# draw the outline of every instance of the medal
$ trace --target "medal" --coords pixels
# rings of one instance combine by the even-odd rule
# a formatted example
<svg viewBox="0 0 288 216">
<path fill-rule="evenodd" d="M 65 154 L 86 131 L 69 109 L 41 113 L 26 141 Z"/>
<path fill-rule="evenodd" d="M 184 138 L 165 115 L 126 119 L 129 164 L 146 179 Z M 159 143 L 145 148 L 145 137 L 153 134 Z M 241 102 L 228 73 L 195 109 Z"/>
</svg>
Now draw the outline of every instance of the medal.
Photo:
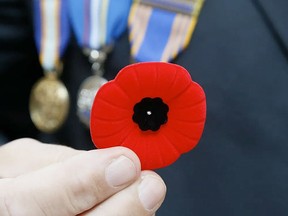
<svg viewBox="0 0 288 216">
<path fill-rule="evenodd" d="M 92 73 L 95 75 L 87 77 L 80 86 L 78 93 L 77 104 L 77 114 L 81 122 L 89 128 L 90 124 L 90 120 L 91 108 L 96 94 L 103 84 L 107 83 L 107 80 L 102 77 L 104 72 L 103 71 L 103 64 L 106 59 L 106 52 L 102 51 L 92 50 L 87 49 L 83 50 L 84 54 L 88 55 L 89 52 L 89 60 L 92 65 L 91 67 Z"/>
<path fill-rule="evenodd" d="M 70 33 L 68 22 L 68 14 L 66 10 L 67 6 L 66 0 L 34 0 L 34 30 L 36 46 L 38 50 L 40 62 L 44 71 L 45 76 L 36 82 L 32 88 L 30 98 L 29 108 L 31 119 L 35 126 L 41 131 L 46 133 L 50 133 L 54 132 L 62 126 L 66 119 L 69 109 L 69 94 L 64 84 L 58 79 L 58 75 L 62 73 L 62 66 L 60 62 L 60 59 L 67 45 Z"/>
<path fill-rule="evenodd" d="M 89 129 L 90 123 L 90 114 L 95 95 L 96 95 L 100 87 L 108 81 L 103 78 L 104 72 L 104 64 L 108 53 L 112 50 L 114 41 L 123 33 L 126 28 L 130 6 L 132 2 L 131 0 L 85 0 L 81 1 L 69 0 L 69 10 L 72 24 L 79 46 L 83 48 L 83 52 L 88 58 L 91 65 L 92 73 L 93 75 L 85 79 L 79 88 L 77 102 L 77 114 L 81 122 L 83 122 Z"/>
<path fill-rule="evenodd" d="M 98 75 L 94 75 L 89 77 L 84 80 L 80 87 L 79 94 L 78 92 L 77 109 L 77 113 L 81 121 L 82 122 L 87 126 L 91 125 L 90 124 L 90 120 L 91 108 L 96 94 L 102 85 L 106 83 L 108 81 L 102 77 Z"/>
<path fill-rule="evenodd" d="M 44 77 L 34 84 L 30 97 L 30 102 L 29 106 L 31 118 L 36 127 L 41 131 L 48 133 L 56 131 L 64 122 L 67 116 L 69 108 L 69 95 L 67 90 L 63 83 L 57 79 L 58 78 L 51 74 Z"/>
</svg>

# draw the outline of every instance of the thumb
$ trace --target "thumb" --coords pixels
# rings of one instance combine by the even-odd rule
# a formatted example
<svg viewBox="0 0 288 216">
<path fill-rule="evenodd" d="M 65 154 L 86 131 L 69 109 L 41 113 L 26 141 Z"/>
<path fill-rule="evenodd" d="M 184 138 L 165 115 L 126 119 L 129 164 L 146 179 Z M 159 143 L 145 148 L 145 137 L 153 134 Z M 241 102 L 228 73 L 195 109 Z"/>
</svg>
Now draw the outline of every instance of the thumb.
<svg viewBox="0 0 288 216">
<path fill-rule="evenodd" d="M 125 148 L 119 147 L 106 149 L 96 150 L 82 153 L 66 160 L 46 167 L 31 173 L 13 178 L 0 180 L 0 211 L 1 215 L 62 215 L 77 215 L 91 208 L 134 182 L 140 176 L 140 162 L 136 155 L 131 151 Z"/>
</svg>

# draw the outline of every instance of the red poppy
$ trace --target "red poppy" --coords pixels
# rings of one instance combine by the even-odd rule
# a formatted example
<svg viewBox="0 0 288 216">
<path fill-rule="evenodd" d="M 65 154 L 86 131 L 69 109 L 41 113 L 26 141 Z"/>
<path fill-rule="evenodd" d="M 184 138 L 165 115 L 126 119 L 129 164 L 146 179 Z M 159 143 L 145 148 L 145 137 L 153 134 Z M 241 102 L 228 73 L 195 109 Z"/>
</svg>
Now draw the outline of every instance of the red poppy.
<svg viewBox="0 0 288 216">
<path fill-rule="evenodd" d="M 92 109 L 91 118 L 91 133 L 92 139 L 96 147 L 101 148 L 105 148 L 115 146 L 124 146 L 130 148 L 137 154 L 141 161 L 142 169 L 155 169 L 167 166 L 177 160 L 181 154 L 189 151 L 195 147 L 199 140 L 202 134 L 206 117 L 206 104 L 205 93 L 197 83 L 193 82 L 189 74 L 183 67 L 173 64 L 167 63 L 153 62 L 151 63 L 141 63 L 130 65 L 121 70 L 115 79 L 102 86 L 96 95 Z"/>
</svg>

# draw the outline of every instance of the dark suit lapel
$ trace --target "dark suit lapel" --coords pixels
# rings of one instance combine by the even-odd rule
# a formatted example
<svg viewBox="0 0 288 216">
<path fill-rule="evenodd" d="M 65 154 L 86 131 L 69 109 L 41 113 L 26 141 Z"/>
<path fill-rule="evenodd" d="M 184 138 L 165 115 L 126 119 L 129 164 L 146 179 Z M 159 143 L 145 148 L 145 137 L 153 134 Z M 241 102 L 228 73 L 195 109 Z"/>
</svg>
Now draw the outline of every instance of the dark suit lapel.
<svg viewBox="0 0 288 216">
<path fill-rule="evenodd" d="M 288 60 L 288 0 L 253 0 L 256 6 L 263 17 L 265 21 L 269 27 L 274 37 L 281 48 L 281 49 L 287 58 Z"/>
</svg>

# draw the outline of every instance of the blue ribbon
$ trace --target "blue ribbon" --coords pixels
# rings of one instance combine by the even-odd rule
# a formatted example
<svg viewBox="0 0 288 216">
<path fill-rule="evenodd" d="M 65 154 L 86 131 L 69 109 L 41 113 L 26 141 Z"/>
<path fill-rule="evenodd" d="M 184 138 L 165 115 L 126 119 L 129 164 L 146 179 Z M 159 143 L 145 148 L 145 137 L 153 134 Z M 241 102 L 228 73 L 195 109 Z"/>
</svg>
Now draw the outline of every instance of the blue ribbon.
<svg viewBox="0 0 288 216">
<path fill-rule="evenodd" d="M 41 64 L 44 70 L 48 71 L 53 71 L 59 65 L 60 60 L 64 53 L 68 43 L 70 36 L 70 28 L 68 16 L 68 0 L 34 0 L 33 5 L 34 14 L 33 12 L 34 27 L 34 34 L 36 46 L 39 54 Z"/>
<path fill-rule="evenodd" d="M 152 10 L 152 13 L 147 27 L 145 36 L 141 46 L 140 49 L 135 57 L 137 59 L 141 61 L 160 61 L 165 48 L 171 33 L 171 30 L 176 14 L 168 11 L 160 10 L 156 8 Z"/>
<path fill-rule="evenodd" d="M 203 4 L 204 0 L 192 0 L 188 1 L 168 0 L 141 0 L 139 1 L 135 1 L 132 6 L 129 18 L 129 31 L 130 29 L 129 37 L 131 45 L 131 54 L 135 61 L 156 61 L 169 62 L 176 58 L 179 53 L 186 48 L 191 38 L 197 22 L 199 13 Z"/>
<path fill-rule="evenodd" d="M 112 44 L 126 29 L 127 25 L 127 21 L 132 0 L 69 0 L 69 10 L 70 18 L 72 25 L 78 44 L 82 47 L 87 47 L 93 49 L 101 49 L 103 46 Z"/>
</svg>

